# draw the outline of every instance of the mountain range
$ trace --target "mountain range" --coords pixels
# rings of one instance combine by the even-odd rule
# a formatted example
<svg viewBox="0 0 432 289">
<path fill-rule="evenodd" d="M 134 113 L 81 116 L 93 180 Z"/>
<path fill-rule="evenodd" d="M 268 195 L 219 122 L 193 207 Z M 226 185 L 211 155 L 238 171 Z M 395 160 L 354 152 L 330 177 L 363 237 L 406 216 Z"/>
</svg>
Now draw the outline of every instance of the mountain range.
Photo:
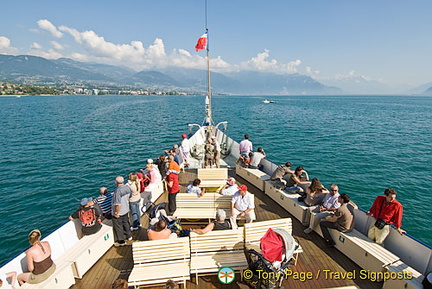
<svg viewBox="0 0 432 289">
<path fill-rule="evenodd" d="M 53 60 L 27 55 L 14 56 L 10 55 L 0 55 L 0 81 L 5 81 L 32 84 L 40 84 L 53 83 L 57 85 L 76 84 L 98 85 L 126 87 L 140 89 L 152 89 L 173 90 L 199 93 L 207 91 L 207 74 L 205 70 L 178 68 L 173 67 L 157 70 L 148 70 L 137 72 L 129 68 L 100 64 L 80 62 L 64 58 Z M 336 94 L 341 92 L 338 88 L 324 85 L 308 76 L 297 74 L 278 74 L 248 71 L 225 74 L 215 72 L 211 72 L 211 83 L 213 93 L 228 94 L 271 94 L 275 95 L 282 94 Z"/>
<path fill-rule="evenodd" d="M 171 67 L 162 69 L 146 70 L 138 72 L 126 67 L 101 64 L 80 62 L 65 58 L 53 60 L 35 56 L 25 55 L 14 56 L 10 55 L 0 55 L 0 81 L 40 85 L 70 85 L 75 84 L 93 86 L 111 86 L 135 89 L 154 89 L 186 92 L 191 93 L 205 93 L 207 89 L 207 72 L 203 70 Z M 346 89 L 344 83 L 330 82 L 326 85 L 306 75 L 296 74 L 280 74 L 252 71 L 242 71 L 238 72 L 223 73 L 211 72 L 211 84 L 213 93 L 224 94 L 273 95 L 305 94 L 303 95 L 357 93 Z M 365 83 L 366 89 L 362 93 L 381 93 L 379 84 L 375 82 Z M 430 94 L 432 90 L 432 85 L 426 86 L 416 89 L 416 94 Z"/>
</svg>

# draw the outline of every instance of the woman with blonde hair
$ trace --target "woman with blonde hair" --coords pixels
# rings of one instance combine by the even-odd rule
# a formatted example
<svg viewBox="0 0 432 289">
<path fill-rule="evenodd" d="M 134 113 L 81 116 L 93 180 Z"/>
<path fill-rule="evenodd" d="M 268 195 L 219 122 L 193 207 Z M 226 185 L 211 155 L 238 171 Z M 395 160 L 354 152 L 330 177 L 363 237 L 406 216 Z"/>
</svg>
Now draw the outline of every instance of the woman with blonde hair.
<svg viewBox="0 0 432 289">
<path fill-rule="evenodd" d="M 50 244 L 46 241 L 40 241 L 41 237 L 41 233 L 38 229 L 34 229 L 29 233 L 28 238 L 29 242 L 32 246 L 26 251 L 27 264 L 29 272 L 18 274 L 18 281 L 21 286 L 23 283 L 36 284 L 41 283 L 54 273 L 56 267 L 54 263 L 51 258 L 51 249 Z"/>
<path fill-rule="evenodd" d="M 132 172 L 129 174 L 128 185 L 132 190 L 132 194 L 129 200 L 131 218 L 132 220 L 132 224 L 131 231 L 135 231 L 139 229 L 140 225 L 140 206 L 141 196 L 140 192 L 141 190 L 140 185 L 137 174 L 136 174 Z"/>
</svg>

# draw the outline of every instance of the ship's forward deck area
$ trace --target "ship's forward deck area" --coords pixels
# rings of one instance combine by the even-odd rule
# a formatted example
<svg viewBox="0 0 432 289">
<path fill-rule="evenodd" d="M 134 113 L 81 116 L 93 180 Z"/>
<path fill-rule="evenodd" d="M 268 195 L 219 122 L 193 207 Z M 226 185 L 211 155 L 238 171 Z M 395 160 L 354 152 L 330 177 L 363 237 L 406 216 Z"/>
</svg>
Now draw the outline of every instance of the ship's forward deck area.
<svg viewBox="0 0 432 289">
<path fill-rule="evenodd" d="M 382 287 L 383 282 L 373 282 L 360 274 L 361 268 L 335 248 L 328 248 L 322 238 L 317 233 L 306 234 L 302 231 L 306 228 L 285 210 L 269 197 L 249 183 L 235 174 L 235 169 L 229 169 L 229 175 L 235 177 L 238 183 L 247 185 L 250 192 L 255 195 L 255 210 L 258 221 L 292 217 L 293 236 L 298 240 L 304 251 L 300 254 L 296 265 L 291 265 L 292 275 L 283 281 L 284 288 L 336 288 L 340 287 L 378 289 Z M 119 278 L 128 279 L 133 267 L 132 245 L 118 248 L 113 247 L 84 275 L 83 279 L 77 281 L 73 288 L 111 288 L 112 282 Z M 198 285 L 193 274 L 185 286 L 192 289 L 205 288 L 250 288 L 245 284 L 241 282 L 239 274 L 236 275 L 236 281 L 228 285 L 222 284 L 217 278 L 217 272 L 199 277 Z M 180 174 L 181 193 L 185 191 L 185 187 L 197 177 L 197 170 L 188 169 Z M 148 225 L 148 217 L 142 216 L 142 229 L 133 232 L 134 240 L 147 240 L 146 229 Z M 202 227 L 207 222 L 200 224 L 187 222 L 182 220 L 181 224 L 184 229 Z M 166 193 L 159 198 L 158 202 L 167 201 Z M 165 288 L 162 286 L 154 286 L 150 288 Z"/>
</svg>

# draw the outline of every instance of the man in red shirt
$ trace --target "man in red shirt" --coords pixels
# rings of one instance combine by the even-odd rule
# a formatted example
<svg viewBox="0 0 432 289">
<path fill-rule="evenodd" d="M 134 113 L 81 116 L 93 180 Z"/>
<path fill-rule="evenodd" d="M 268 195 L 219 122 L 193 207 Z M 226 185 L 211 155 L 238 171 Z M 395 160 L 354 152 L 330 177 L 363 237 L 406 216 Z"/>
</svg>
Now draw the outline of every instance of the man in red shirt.
<svg viewBox="0 0 432 289">
<path fill-rule="evenodd" d="M 376 226 L 375 223 L 372 225 L 368 232 L 368 237 L 372 240 L 381 245 L 390 232 L 390 225 L 394 225 L 396 229 L 401 235 L 407 231 L 401 229 L 402 222 L 403 206 L 396 200 L 396 196 L 397 192 L 393 189 L 389 188 L 384 191 L 384 196 L 378 196 L 375 200 L 371 208 L 367 213 L 367 215 L 372 215 L 376 220 L 380 219 L 384 220 L 386 224 L 381 229 Z"/>
<path fill-rule="evenodd" d="M 168 214 L 171 215 L 176 211 L 176 198 L 177 194 L 180 190 L 179 179 L 178 173 L 173 172 L 169 170 L 169 174 L 167 176 L 168 196 Z"/>
</svg>

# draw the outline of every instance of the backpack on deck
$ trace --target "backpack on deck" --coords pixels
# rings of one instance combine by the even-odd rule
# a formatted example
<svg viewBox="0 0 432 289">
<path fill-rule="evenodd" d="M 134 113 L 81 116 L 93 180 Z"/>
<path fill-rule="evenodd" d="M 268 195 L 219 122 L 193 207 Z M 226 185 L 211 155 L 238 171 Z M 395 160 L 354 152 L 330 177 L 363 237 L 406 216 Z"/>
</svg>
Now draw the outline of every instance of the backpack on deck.
<svg viewBox="0 0 432 289">
<path fill-rule="evenodd" d="M 88 209 L 83 209 L 79 211 L 79 219 L 83 227 L 91 227 L 95 225 L 97 220 L 96 214 L 96 210 L 94 208 L 90 208 Z"/>
</svg>

